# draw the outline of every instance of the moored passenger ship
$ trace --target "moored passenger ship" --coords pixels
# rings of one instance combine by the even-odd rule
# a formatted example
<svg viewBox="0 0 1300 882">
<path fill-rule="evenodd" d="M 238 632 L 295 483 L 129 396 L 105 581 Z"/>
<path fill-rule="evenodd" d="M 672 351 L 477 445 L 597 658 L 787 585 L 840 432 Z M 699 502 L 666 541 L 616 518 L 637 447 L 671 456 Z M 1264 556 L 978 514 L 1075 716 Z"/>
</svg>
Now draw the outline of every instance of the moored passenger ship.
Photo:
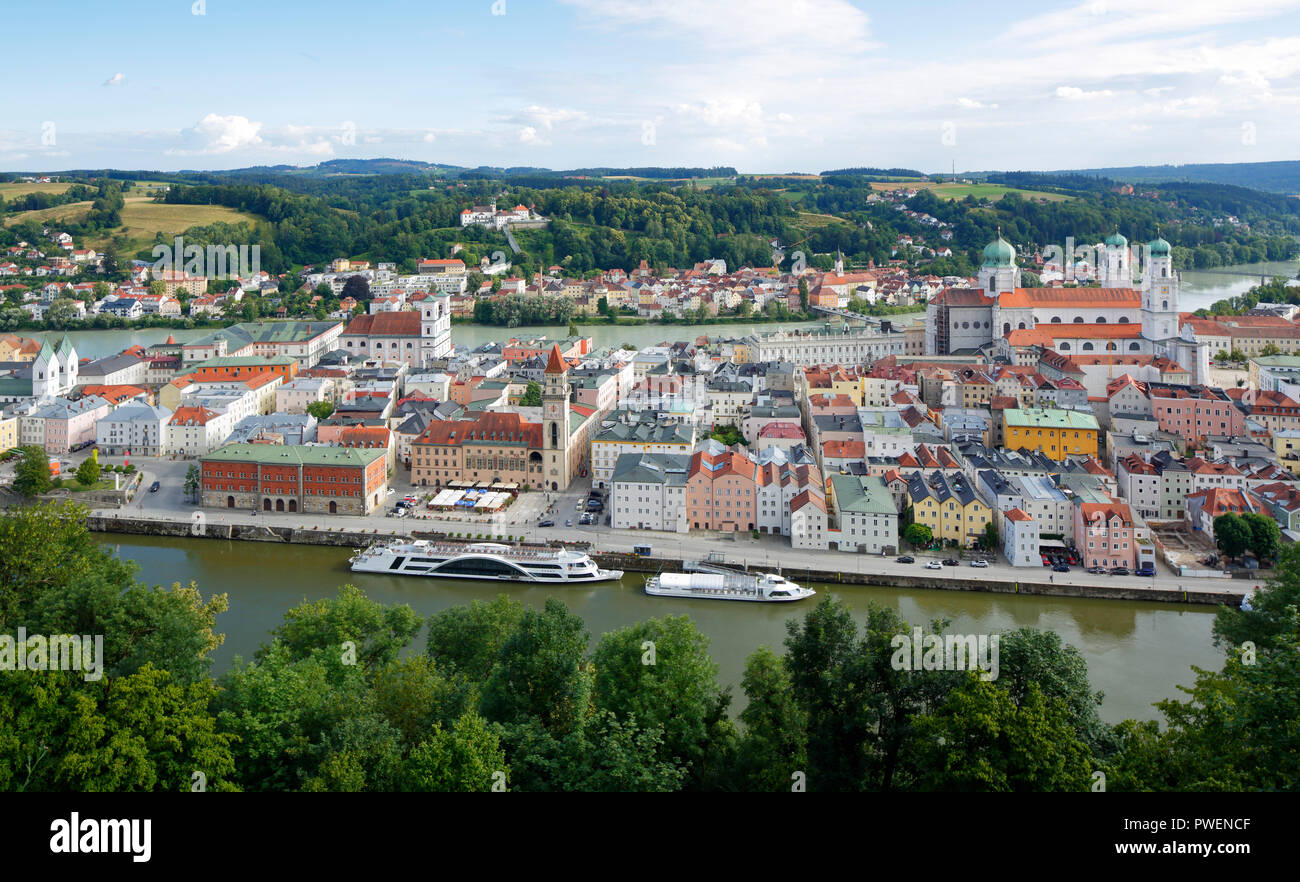
<svg viewBox="0 0 1300 882">
<path fill-rule="evenodd" d="M 391 542 L 373 545 L 354 554 L 350 562 L 352 571 L 447 578 L 538 583 L 587 583 L 622 579 L 623 571 L 602 569 L 585 553 L 569 549 L 531 546 L 513 546 L 497 543 L 475 543 L 467 544 L 421 540 L 395 540 Z"/>
</svg>

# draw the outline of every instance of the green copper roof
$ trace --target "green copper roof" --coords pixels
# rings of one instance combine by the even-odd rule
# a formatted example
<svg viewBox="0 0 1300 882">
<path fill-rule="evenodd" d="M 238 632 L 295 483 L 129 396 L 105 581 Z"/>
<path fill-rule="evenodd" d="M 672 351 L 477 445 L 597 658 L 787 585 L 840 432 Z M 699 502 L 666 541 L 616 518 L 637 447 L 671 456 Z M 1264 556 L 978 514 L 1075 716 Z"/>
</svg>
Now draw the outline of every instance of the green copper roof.
<svg viewBox="0 0 1300 882">
<path fill-rule="evenodd" d="M 984 267 L 1001 267 L 1012 266 L 1015 258 L 1015 250 L 1013 246 L 999 235 L 997 239 L 984 248 Z"/>
<path fill-rule="evenodd" d="M 1128 240 L 1117 231 L 1105 240 L 1106 247 L 1126 248 L 1128 244 Z"/>
<path fill-rule="evenodd" d="M 1171 247 L 1170 243 L 1161 237 L 1159 237 L 1148 244 L 1148 250 L 1150 255 L 1154 257 L 1168 257 L 1171 252 Z"/>
</svg>

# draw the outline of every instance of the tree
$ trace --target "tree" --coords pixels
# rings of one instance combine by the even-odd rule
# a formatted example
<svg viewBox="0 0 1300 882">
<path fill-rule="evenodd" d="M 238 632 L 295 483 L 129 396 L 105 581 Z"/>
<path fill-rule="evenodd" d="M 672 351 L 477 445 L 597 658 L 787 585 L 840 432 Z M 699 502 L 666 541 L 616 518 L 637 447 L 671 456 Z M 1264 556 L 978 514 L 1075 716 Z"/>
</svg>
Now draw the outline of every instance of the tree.
<svg viewBox="0 0 1300 882">
<path fill-rule="evenodd" d="M 52 486 L 49 457 L 41 447 L 33 445 L 21 447 L 21 459 L 15 469 L 15 477 L 13 483 L 14 490 L 25 497 L 30 498 L 49 491 Z"/>
<path fill-rule="evenodd" d="M 912 547 L 917 548 L 928 547 L 933 540 L 933 535 L 932 530 L 929 526 L 914 522 L 906 527 L 904 531 L 904 538 Z"/>
<path fill-rule="evenodd" d="M 308 404 L 306 409 L 307 413 L 319 421 L 329 418 L 335 410 L 335 406 L 331 401 L 325 400 L 320 400 Z"/>
<path fill-rule="evenodd" d="M 1267 515 L 1255 512 L 1242 514 L 1241 519 L 1248 526 L 1250 533 L 1249 547 L 1261 566 L 1276 557 L 1281 545 L 1281 535 L 1279 527 L 1275 520 Z"/>
<path fill-rule="evenodd" d="M 76 470 L 76 481 L 84 486 L 89 486 L 94 484 L 100 479 L 101 473 L 101 469 L 96 457 L 92 455 L 85 460 Z"/>
<path fill-rule="evenodd" d="M 530 381 L 527 386 L 525 392 L 519 402 L 521 406 L 540 407 L 542 403 L 541 386 L 536 382 Z"/>
<path fill-rule="evenodd" d="M 523 605 L 504 594 L 489 602 L 475 600 L 467 606 L 452 607 L 430 617 L 428 624 L 427 653 L 441 666 L 454 673 L 462 674 L 474 683 L 482 683 L 486 681 L 506 640 L 513 634 L 524 614 Z"/>
<path fill-rule="evenodd" d="M 365 277 L 358 275 L 348 277 L 342 290 L 341 299 L 349 297 L 352 297 L 359 302 L 363 302 L 370 299 L 370 287 L 368 282 Z"/>
<path fill-rule="evenodd" d="M 1252 532 L 1250 527 L 1239 515 L 1230 512 L 1215 517 L 1213 524 L 1217 546 L 1228 560 L 1242 556 L 1251 544 Z"/>
<path fill-rule="evenodd" d="M 191 464 L 187 470 L 183 485 L 183 491 L 187 498 L 192 500 L 196 500 L 198 496 L 200 487 L 200 472 L 197 465 Z"/>
<path fill-rule="evenodd" d="M 999 543 L 999 534 L 995 523 L 991 521 L 986 524 L 984 531 L 978 541 L 981 548 L 987 550 L 993 550 L 997 548 Z"/>
<path fill-rule="evenodd" d="M 745 730 L 737 751 L 735 764 L 736 788 L 743 791 L 785 792 L 789 790 L 793 770 L 801 770 L 807 767 L 806 715 L 795 699 L 789 673 L 781 657 L 765 646 L 760 646 L 747 660 L 741 686 L 749 701 L 739 718 Z"/>
<path fill-rule="evenodd" d="M 1046 699 L 1038 685 L 1030 683 L 1023 701 L 1017 704 L 1007 691 L 971 672 L 960 688 L 950 691 L 943 704 L 934 711 L 915 719 L 919 771 L 915 789 L 931 791 L 1030 792 L 1057 791 L 1087 791 L 1091 776 L 1091 753 L 1071 727 L 1064 701 Z"/>
<path fill-rule="evenodd" d="M 412 751 L 403 767 L 403 790 L 437 792 L 485 792 L 490 790 L 499 772 L 508 783 L 509 769 L 498 736 L 478 714 L 470 712 L 457 719 L 449 731 L 436 724 L 427 738 Z"/>
<path fill-rule="evenodd" d="M 798 289 L 801 311 L 807 313 L 809 308 L 809 287 L 806 279 L 801 277 L 798 283 Z"/>
<path fill-rule="evenodd" d="M 357 587 L 347 584 L 340 587 L 337 598 L 303 603 L 287 612 L 283 624 L 271 632 L 296 656 L 305 657 L 314 649 L 341 651 L 345 643 L 355 646 L 356 663 L 370 669 L 394 660 L 398 654 L 421 629 L 424 620 L 406 604 L 386 606 L 371 600 Z"/>
<path fill-rule="evenodd" d="M 635 719 L 640 725 L 662 729 L 665 752 L 688 768 L 697 787 L 706 781 L 710 773 L 727 755 L 735 732 L 725 713 L 730 702 L 729 693 L 717 685 L 717 666 L 708 655 L 708 641 L 688 616 L 668 616 L 603 634 L 592 657 L 596 672 L 593 694 L 595 707 L 612 712 L 618 719 Z"/>
<path fill-rule="evenodd" d="M 745 443 L 742 433 L 735 425 L 729 424 L 714 427 L 709 436 L 711 438 L 719 441 L 729 447 Z"/>
<path fill-rule="evenodd" d="M 1300 545 L 1290 544 L 1278 555 L 1272 578 L 1252 596 L 1249 610 L 1225 606 L 1219 608 L 1214 626 L 1214 640 L 1217 646 L 1227 648 L 1238 647 L 1249 641 L 1262 648 L 1273 646 L 1289 627 L 1293 609 L 1300 609 Z"/>
</svg>

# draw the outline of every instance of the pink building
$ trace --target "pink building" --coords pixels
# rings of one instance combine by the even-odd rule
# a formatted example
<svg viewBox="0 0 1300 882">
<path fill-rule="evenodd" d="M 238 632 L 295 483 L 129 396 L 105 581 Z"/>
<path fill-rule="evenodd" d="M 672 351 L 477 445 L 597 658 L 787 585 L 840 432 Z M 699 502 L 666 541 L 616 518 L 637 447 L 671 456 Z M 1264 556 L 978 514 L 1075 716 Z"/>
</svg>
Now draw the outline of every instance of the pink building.
<svg viewBox="0 0 1300 882">
<path fill-rule="evenodd" d="M 1191 386 L 1151 383 L 1148 386 L 1152 411 L 1160 429 L 1181 436 L 1187 443 L 1196 442 L 1208 435 L 1240 436 L 1245 434 L 1243 414 L 1223 390 L 1202 386 Z"/>
<path fill-rule="evenodd" d="M 758 465 L 743 454 L 726 451 L 717 453 L 706 450 L 693 453 L 687 479 L 687 503 L 688 521 L 692 529 L 731 531 L 754 530 L 758 521 Z"/>
<path fill-rule="evenodd" d="M 1082 503 L 1075 508 L 1075 540 L 1086 567 L 1125 567 L 1136 569 L 1140 563 L 1155 561 L 1147 529 L 1136 524 L 1127 504 L 1111 502 L 1107 503 Z M 1138 547 L 1143 543 L 1149 552 L 1141 555 Z"/>
</svg>

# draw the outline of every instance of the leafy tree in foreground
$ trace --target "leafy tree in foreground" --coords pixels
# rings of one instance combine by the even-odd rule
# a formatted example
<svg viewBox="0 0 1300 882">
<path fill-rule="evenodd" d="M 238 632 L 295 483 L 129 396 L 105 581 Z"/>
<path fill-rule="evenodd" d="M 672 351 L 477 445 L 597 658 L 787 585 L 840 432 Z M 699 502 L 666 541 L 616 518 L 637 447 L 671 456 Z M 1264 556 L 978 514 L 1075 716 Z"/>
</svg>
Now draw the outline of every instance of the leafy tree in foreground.
<svg viewBox="0 0 1300 882">
<path fill-rule="evenodd" d="M 42 448 L 32 445 L 21 447 L 21 458 L 16 466 L 13 487 L 16 492 L 28 498 L 48 492 L 52 486 L 49 457 Z"/>
<path fill-rule="evenodd" d="M 1228 560 L 1241 557 L 1249 547 L 1252 536 L 1251 528 L 1241 517 L 1234 513 L 1226 513 L 1216 517 L 1213 523 L 1216 542 L 1219 549 Z"/>
</svg>

